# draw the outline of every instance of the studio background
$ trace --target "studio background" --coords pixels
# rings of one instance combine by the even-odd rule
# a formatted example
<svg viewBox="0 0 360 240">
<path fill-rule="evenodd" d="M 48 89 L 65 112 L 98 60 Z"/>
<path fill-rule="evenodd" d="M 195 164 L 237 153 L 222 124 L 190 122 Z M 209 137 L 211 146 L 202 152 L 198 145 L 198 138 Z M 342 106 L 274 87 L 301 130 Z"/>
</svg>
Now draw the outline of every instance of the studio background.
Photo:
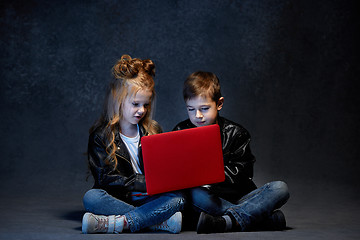
<svg viewBox="0 0 360 240">
<path fill-rule="evenodd" d="M 299 211 L 312 209 L 326 202 L 332 206 L 343 203 L 355 205 L 359 194 L 359 106 L 359 12 L 354 1 L 326 0 L 314 1 L 257 0 L 177 1 L 79 1 L 52 1 L 32 0 L 28 1 L 0 1 L 0 104 L 1 160 L 0 165 L 1 209 L 32 208 L 54 199 L 64 202 L 71 200 L 81 208 L 81 198 L 85 191 L 92 186 L 92 176 L 86 182 L 87 172 L 86 152 L 89 128 L 100 115 L 106 89 L 111 78 L 111 68 L 123 53 L 143 59 L 150 58 L 156 65 L 156 87 L 157 97 L 155 118 L 167 132 L 188 116 L 182 97 L 182 83 L 190 73 L 200 70 L 213 72 L 219 77 L 225 102 L 221 115 L 243 125 L 252 135 L 251 147 L 256 159 L 254 180 L 259 186 L 271 180 L 283 180 L 289 184 L 291 196 L 289 204 Z M 359 213 L 359 207 L 350 210 Z"/>
</svg>

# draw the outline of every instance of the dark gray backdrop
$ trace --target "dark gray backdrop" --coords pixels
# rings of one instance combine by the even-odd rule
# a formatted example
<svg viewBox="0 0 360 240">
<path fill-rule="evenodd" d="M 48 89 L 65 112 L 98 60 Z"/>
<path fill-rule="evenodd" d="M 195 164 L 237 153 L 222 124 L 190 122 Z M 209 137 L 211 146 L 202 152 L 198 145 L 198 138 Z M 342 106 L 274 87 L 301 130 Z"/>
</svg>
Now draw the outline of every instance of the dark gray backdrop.
<svg viewBox="0 0 360 240">
<path fill-rule="evenodd" d="M 91 179 L 86 183 L 86 158 L 83 154 L 87 148 L 88 129 L 100 113 L 105 91 L 111 76 L 111 67 L 122 54 L 129 54 L 133 57 L 152 59 L 156 65 L 156 79 L 157 101 L 155 118 L 167 132 L 178 122 L 187 117 L 181 94 L 182 81 L 195 70 L 212 71 L 220 77 L 225 103 L 221 115 L 244 125 L 252 135 L 252 149 L 258 160 L 255 166 L 255 180 L 259 185 L 271 180 L 281 179 L 289 183 L 293 199 L 304 194 L 321 195 L 324 190 L 338 195 L 344 191 L 352 197 L 358 195 L 359 169 L 359 113 L 357 104 L 359 87 L 359 19 L 355 1 L 330 0 L 310 1 L 260 0 L 176 1 L 40 1 L 1 1 L 0 6 L 0 80 L 1 141 L 0 184 L 3 196 L 9 193 L 23 195 L 74 192 L 84 192 L 91 184 Z"/>
</svg>

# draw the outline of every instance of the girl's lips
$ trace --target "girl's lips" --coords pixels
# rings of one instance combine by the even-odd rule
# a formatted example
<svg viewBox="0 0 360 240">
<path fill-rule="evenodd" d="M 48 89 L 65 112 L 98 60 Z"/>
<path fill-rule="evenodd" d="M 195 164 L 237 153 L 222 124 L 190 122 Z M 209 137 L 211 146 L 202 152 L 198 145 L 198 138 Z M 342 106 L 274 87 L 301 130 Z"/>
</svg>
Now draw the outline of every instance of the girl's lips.
<svg viewBox="0 0 360 240">
<path fill-rule="evenodd" d="M 142 116 L 134 116 L 137 120 L 141 120 Z"/>
</svg>

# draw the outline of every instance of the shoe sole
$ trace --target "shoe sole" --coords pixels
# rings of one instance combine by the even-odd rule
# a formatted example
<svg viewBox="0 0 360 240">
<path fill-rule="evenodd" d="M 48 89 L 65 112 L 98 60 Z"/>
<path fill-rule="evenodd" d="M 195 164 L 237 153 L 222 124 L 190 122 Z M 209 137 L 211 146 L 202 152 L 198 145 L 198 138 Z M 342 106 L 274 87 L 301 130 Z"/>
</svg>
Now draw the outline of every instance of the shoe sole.
<svg viewBox="0 0 360 240">
<path fill-rule="evenodd" d="M 200 234 L 207 233 L 209 232 L 205 231 L 205 229 L 201 227 L 201 225 L 205 226 L 205 224 L 203 224 L 205 221 L 206 217 L 206 213 L 202 212 L 201 212 L 197 225 L 197 233 Z"/>
<path fill-rule="evenodd" d="M 180 212 L 176 212 L 174 215 L 175 221 L 176 221 L 180 222 L 179 226 L 181 227 L 177 228 L 173 229 L 174 230 L 170 232 L 176 234 L 180 232 L 182 228 L 182 213 Z"/>
<path fill-rule="evenodd" d="M 276 215 L 277 226 L 274 227 L 275 230 L 282 230 L 286 229 L 286 221 L 284 213 L 280 210 L 277 210 L 272 214 Z"/>
<path fill-rule="evenodd" d="M 89 217 L 90 219 L 91 213 L 87 212 L 88 213 L 85 213 L 82 219 L 82 232 L 83 234 L 87 234 L 88 222 Z"/>
<path fill-rule="evenodd" d="M 182 213 L 180 212 L 176 212 L 172 217 L 171 221 L 179 222 L 181 223 L 175 226 L 178 226 L 172 229 L 168 229 L 167 231 L 171 233 L 177 234 L 181 231 L 182 227 Z"/>
</svg>

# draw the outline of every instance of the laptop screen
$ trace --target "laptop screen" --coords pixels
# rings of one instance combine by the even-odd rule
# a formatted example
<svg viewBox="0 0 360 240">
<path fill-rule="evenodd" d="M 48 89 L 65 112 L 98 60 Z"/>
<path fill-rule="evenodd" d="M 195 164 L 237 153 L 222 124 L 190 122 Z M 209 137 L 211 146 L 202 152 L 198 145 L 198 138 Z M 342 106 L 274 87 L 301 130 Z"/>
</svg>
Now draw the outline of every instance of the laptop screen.
<svg viewBox="0 0 360 240">
<path fill-rule="evenodd" d="M 224 181 L 225 179 L 220 130 L 218 124 L 164 133 L 142 137 L 141 141 L 147 192 L 150 195 L 210 184 Z"/>
</svg>

